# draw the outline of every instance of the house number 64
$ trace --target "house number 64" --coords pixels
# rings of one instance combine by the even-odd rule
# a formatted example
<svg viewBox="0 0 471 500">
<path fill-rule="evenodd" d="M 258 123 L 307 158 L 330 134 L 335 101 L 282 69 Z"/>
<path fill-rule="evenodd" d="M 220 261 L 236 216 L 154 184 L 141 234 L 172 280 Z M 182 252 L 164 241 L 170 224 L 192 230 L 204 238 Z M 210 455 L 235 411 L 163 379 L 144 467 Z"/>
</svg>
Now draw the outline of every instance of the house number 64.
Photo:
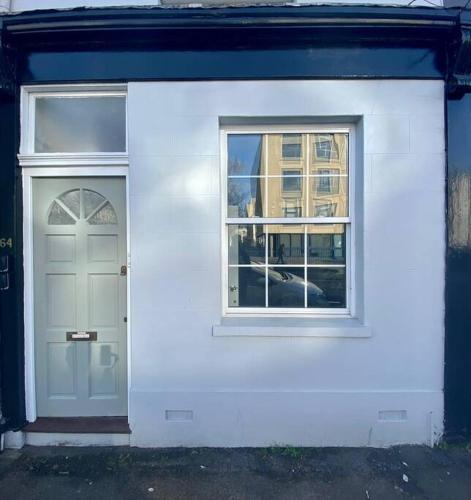
<svg viewBox="0 0 471 500">
<path fill-rule="evenodd" d="M 12 238 L 0 238 L 0 248 L 8 248 L 6 247 L 12 248 L 13 246 L 13 242 Z"/>
</svg>

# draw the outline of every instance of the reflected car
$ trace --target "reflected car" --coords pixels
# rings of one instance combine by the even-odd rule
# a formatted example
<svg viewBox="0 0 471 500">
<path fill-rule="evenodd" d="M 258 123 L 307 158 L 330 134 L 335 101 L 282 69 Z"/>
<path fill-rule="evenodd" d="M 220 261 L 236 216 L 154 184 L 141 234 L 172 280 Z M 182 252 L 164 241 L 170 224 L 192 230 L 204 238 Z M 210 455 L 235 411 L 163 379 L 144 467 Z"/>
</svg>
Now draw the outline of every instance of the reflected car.
<svg viewBox="0 0 471 500">
<path fill-rule="evenodd" d="M 277 269 L 268 269 L 269 305 L 273 307 L 304 307 L 304 285 L 305 281 L 304 278 L 285 270 Z M 312 307 L 328 307 L 328 301 L 323 290 L 313 283 L 308 281 L 307 286 L 307 295 L 308 303 Z"/>
<path fill-rule="evenodd" d="M 270 307 L 304 307 L 304 295 L 305 291 L 304 278 L 297 275 L 291 272 L 287 269 L 277 268 L 278 269 L 268 268 L 268 294 Z M 257 267 L 253 267 L 248 269 L 245 281 L 240 275 L 240 284 L 241 290 L 240 301 L 240 305 L 245 306 L 263 306 L 265 303 L 265 268 Z M 308 281 L 307 286 L 307 296 L 309 307 L 328 307 L 329 303 L 323 290 L 313 283 Z"/>
</svg>

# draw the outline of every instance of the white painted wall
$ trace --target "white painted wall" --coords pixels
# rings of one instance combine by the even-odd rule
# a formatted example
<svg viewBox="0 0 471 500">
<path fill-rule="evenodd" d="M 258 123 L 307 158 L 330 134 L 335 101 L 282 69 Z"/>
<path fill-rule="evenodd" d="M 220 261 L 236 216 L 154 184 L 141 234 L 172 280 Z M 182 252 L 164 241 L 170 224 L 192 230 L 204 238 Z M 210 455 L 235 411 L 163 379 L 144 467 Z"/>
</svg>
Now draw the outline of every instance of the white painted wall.
<svg viewBox="0 0 471 500">
<path fill-rule="evenodd" d="M 181 0 L 165 0 L 162 2 L 159 0 L 0 0 L 0 11 L 9 9 L 13 12 L 50 9 L 61 9 L 79 7 L 99 7 L 122 6 L 154 6 L 163 3 L 168 4 L 177 3 L 181 3 Z M 321 0 L 317 1 L 309 0 L 293 0 L 301 4 L 363 4 L 386 5 L 399 5 L 406 6 L 411 4 L 411 0 Z M 248 4 L 247 0 L 193 0 L 188 0 L 187 4 L 219 4 L 224 3 L 228 5 L 235 5 L 239 3 Z M 412 6 L 435 6 L 439 7 L 443 6 L 443 0 L 414 0 Z M 255 0 L 254 3 L 260 3 L 260 0 Z"/>
<path fill-rule="evenodd" d="M 131 377 L 130 406 L 131 444 L 138 446 L 257 446 L 278 444 L 305 445 L 382 446 L 397 443 L 430 443 L 437 439 L 443 428 L 444 263 L 445 251 L 445 185 L 443 81 L 274 81 L 256 82 L 129 83 L 130 220 L 131 236 Z M 372 337 L 348 338 L 350 327 L 339 319 L 326 324 L 338 330 L 339 338 L 289 337 L 293 330 L 285 323 L 287 337 L 213 337 L 212 326 L 221 324 L 220 245 L 219 124 L 220 117 L 262 117 L 266 116 L 361 117 L 365 152 L 360 155 L 364 204 L 359 206 L 363 221 L 363 251 L 359 263 L 364 281 L 364 324 L 371 328 Z M 193 420 L 166 421 L 166 410 L 192 410 Z M 408 412 L 404 420 L 381 420 L 381 411 Z M 312 318 L 303 324 L 315 328 L 326 323 Z"/>
</svg>

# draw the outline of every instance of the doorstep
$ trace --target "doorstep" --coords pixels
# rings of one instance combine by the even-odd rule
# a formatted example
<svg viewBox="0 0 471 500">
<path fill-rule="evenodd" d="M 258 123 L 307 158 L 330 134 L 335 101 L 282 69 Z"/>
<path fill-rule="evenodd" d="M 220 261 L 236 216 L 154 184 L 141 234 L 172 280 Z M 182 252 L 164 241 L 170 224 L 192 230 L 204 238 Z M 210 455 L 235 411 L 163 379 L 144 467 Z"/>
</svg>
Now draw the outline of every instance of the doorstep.
<svg viewBox="0 0 471 500">
<path fill-rule="evenodd" d="M 113 417 L 38 417 L 35 422 L 29 423 L 21 430 L 27 433 L 43 433 L 66 434 L 130 434 L 130 430 L 127 417 L 125 416 L 117 416 Z"/>
</svg>

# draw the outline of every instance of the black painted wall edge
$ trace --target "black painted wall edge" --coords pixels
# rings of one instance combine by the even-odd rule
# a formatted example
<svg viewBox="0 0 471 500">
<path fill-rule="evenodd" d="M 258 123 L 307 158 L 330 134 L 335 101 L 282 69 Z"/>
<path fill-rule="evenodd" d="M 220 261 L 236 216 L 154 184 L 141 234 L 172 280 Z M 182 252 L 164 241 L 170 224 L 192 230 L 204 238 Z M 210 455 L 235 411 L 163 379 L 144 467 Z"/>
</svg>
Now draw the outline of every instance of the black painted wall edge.
<svg viewBox="0 0 471 500">
<path fill-rule="evenodd" d="M 385 78 L 444 79 L 447 83 L 448 170 L 447 215 L 448 238 L 446 277 L 446 351 L 445 382 L 446 428 L 449 434 L 471 434 L 471 396 L 465 382 L 471 378 L 471 334 L 471 315 L 467 313 L 471 292 L 471 252 L 456 243 L 455 227 L 463 190 L 460 179 L 471 179 L 471 33 L 471 13 L 453 9 L 324 6 L 320 7 L 263 7 L 216 9 L 80 9 L 12 15 L 0 18 L 0 176 L 0 213 L 8 215 L 0 220 L 0 236 L 12 234 L 15 244 L 11 252 L 14 262 L 13 289 L 7 294 L 0 293 L 0 339 L 2 407 L 6 420 L 0 430 L 20 428 L 25 423 L 24 372 L 21 181 L 15 155 L 19 147 L 18 94 L 20 84 L 29 83 L 117 81 L 156 79 L 178 80 L 187 79 Z M 127 36 L 131 29 L 134 34 L 132 44 Z"/>
<path fill-rule="evenodd" d="M 23 279 L 22 209 L 21 171 L 16 168 L 16 146 L 18 142 L 19 126 L 18 115 L 19 111 L 18 100 L 15 96 L 0 96 L 0 155 L 1 159 L 0 184 L 0 238 L 3 242 L 0 248 L 0 255 L 8 255 L 9 290 L 0 290 L 0 360 L 1 410 L 0 431 L 18 429 L 26 423 L 25 415 L 24 342 Z"/>
</svg>

